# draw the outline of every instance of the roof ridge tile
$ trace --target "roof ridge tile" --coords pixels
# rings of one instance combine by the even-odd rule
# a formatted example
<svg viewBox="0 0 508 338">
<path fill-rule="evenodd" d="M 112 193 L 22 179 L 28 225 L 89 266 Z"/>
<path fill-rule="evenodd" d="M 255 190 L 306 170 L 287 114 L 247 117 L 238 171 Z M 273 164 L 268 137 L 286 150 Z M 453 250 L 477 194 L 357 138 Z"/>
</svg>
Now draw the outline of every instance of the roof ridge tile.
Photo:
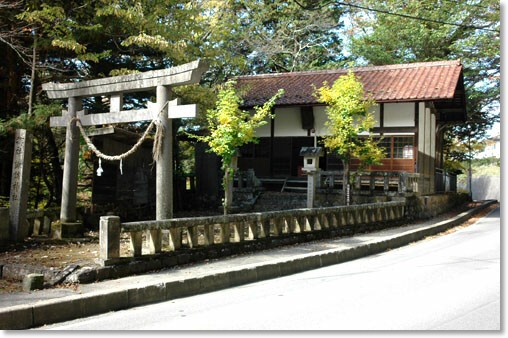
<svg viewBox="0 0 508 338">
<path fill-rule="evenodd" d="M 384 71 L 415 68 L 440 67 L 460 66 L 461 64 L 460 58 L 456 60 L 444 60 L 440 61 L 418 62 L 403 64 L 399 64 L 379 65 L 355 67 L 351 68 L 333 69 L 313 70 L 290 72 L 275 73 L 257 74 L 236 76 L 238 80 L 246 79 L 258 78 L 287 77 L 316 75 L 329 74 L 338 74 L 345 73 L 350 70 L 354 72 L 361 72 Z"/>
</svg>

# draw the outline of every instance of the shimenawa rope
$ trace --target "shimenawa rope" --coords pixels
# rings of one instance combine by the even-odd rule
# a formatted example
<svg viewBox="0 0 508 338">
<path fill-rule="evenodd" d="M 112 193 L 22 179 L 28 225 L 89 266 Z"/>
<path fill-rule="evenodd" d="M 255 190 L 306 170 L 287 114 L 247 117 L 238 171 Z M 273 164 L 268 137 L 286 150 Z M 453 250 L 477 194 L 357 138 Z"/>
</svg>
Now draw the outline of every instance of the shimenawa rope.
<svg viewBox="0 0 508 338">
<path fill-rule="evenodd" d="M 97 171 L 98 176 L 102 174 L 101 159 L 112 161 L 120 161 L 120 170 L 123 175 L 123 159 L 124 159 L 136 152 L 141 145 L 146 139 L 149 133 L 153 128 L 154 124 L 156 126 L 156 130 L 152 152 L 153 159 L 156 161 L 160 158 L 162 150 L 162 142 L 165 132 L 160 115 L 168 104 L 168 100 L 158 113 L 156 117 L 152 120 L 142 136 L 132 148 L 126 152 L 118 155 L 106 155 L 96 148 L 86 133 L 78 117 L 73 117 L 69 122 L 69 127 L 75 121 L 87 145 L 99 158 L 99 168 Z"/>
</svg>

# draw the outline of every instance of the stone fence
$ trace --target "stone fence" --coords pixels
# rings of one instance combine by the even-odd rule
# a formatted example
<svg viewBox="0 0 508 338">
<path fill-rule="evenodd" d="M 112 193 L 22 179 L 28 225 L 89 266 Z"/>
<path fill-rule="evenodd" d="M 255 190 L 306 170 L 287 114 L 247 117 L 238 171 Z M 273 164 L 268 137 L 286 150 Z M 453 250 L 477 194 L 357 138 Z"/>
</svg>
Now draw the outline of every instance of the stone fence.
<svg viewBox="0 0 508 338">
<path fill-rule="evenodd" d="M 51 225 L 52 221 L 58 220 L 59 214 L 59 208 L 50 208 L 46 209 L 27 210 L 26 221 L 28 224 L 27 236 L 51 235 Z M 10 240 L 9 227 L 9 208 L 0 208 L 0 242 L 6 242 Z"/>
<path fill-rule="evenodd" d="M 294 234 L 303 234 L 365 225 L 377 223 L 384 224 L 391 222 L 395 222 L 404 218 L 405 201 L 390 202 L 308 209 L 298 209 L 257 213 L 234 214 L 221 216 L 169 219 L 165 220 L 121 223 L 119 216 L 103 216 L 100 220 L 100 259 L 104 265 L 113 264 L 121 259 L 120 252 L 121 233 L 129 233 L 131 248 L 130 252 L 133 257 L 142 257 L 143 240 L 147 241 L 144 246 L 149 248 L 149 255 L 160 253 L 162 249 L 162 242 L 166 240 L 166 247 L 168 251 L 177 251 L 182 248 L 196 248 L 223 245 L 227 243 L 253 242 L 257 240 L 282 237 Z"/>
<path fill-rule="evenodd" d="M 29 225 L 28 230 L 28 236 L 50 235 L 51 233 L 51 223 L 59 219 L 60 208 L 49 208 L 48 209 L 44 209 L 28 210 L 27 215 L 27 220 Z"/>
</svg>

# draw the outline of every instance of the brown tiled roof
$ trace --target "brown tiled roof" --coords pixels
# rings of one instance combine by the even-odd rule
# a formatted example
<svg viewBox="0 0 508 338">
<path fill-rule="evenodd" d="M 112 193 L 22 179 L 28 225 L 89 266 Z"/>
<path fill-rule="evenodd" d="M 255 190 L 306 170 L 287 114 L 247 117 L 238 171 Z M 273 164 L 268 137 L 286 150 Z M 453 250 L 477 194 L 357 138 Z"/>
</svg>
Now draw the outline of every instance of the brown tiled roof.
<svg viewBox="0 0 508 338">
<path fill-rule="evenodd" d="M 459 99 L 458 105 L 465 111 L 465 102 L 463 98 L 462 67 L 459 59 L 451 61 L 444 61 L 365 67 L 361 67 L 352 69 L 356 76 L 362 81 L 365 91 L 371 94 L 377 102 L 426 101 L 455 100 Z M 237 85 L 245 91 L 243 96 L 245 108 L 263 104 L 281 88 L 285 89 L 285 95 L 277 101 L 277 105 L 297 105 L 316 104 L 317 100 L 313 95 L 313 86 L 320 88 L 326 80 L 330 86 L 340 76 L 346 74 L 348 70 L 342 69 L 340 70 L 327 70 L 242 76 L 237 78 Z"/>
</svg>

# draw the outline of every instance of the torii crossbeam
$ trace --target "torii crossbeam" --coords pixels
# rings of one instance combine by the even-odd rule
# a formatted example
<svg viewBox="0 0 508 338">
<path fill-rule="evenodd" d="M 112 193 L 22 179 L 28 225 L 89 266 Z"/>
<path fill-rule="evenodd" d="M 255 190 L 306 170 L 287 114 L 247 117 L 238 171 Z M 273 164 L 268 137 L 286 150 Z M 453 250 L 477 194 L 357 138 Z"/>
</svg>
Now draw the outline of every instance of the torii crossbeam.
<svg viewBox="0 0 508 338">
<path fill-rule="evenodd" d="M 82 126 L 135 122 L 154 119 L 160 111 L 165 110 L 161 118 L 166 134 L 163 140 L 161 156 L 156 165 L 156 219 L 167 219 L 173 217 L 173 185 L 172 122 L 172 118 L 195 117 L 197 113 L 197 105 L 179 105 L 179 99 L 170 101 L 170 87 L 199 83 L 202 75 L 209 67 L 201 61 L 197 60 L 189 63 L 167 69 L 72 83 L 47 83 L 42 86 L 50 99 L 68 99 L 68 107 L 62 116 L 50 118 L 50 127 L 67 127 L 60 220 L 62 224 L 77 222 L 76 210 L 79 148 L 79 131 L 73 118 L 78 117 Z M 123 94 L 133 92 L 151 91 L 156 90 L 156 104 L 149 104 L 148 109 L 122 111 L 123 99 Z M 101 114 L 88 114 L 82 110 L 82 99 L 95 96 L 110 96 L 110 112 Z M 151 251 L 160 252 L 160 240 L 154 240 Z M 168 106 L 167 113 L 165 106 L 167 102 Z M 157 237 L 161 234 L 151 234 Z"/>
</svg>

